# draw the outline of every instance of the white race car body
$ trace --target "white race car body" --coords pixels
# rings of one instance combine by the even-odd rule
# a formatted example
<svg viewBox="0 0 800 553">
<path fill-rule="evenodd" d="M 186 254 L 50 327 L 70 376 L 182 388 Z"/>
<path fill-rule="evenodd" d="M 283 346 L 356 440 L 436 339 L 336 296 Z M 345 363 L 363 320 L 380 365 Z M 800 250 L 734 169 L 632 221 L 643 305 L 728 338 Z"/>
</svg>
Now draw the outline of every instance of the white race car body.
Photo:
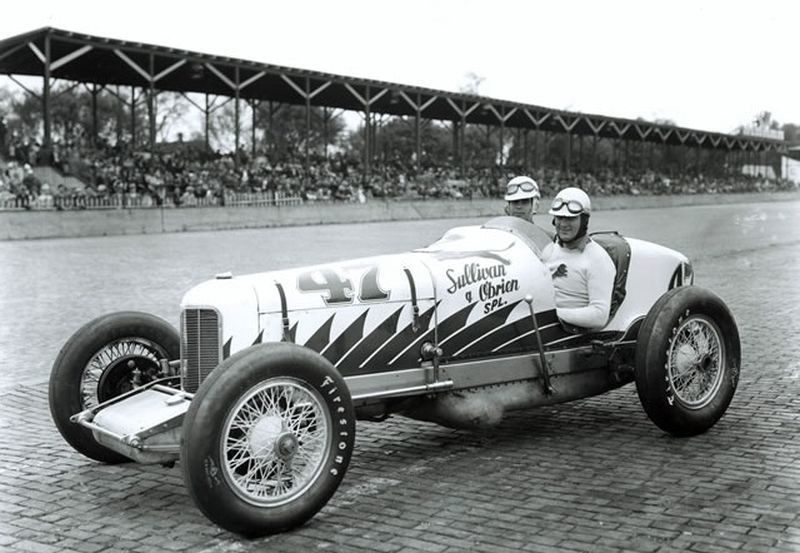
<svg viewBox="0 0 800 553">
<path fill-rule="evenodd" d="M 323 354 L 345 377 L 363 374 L 420 367 L 423 361 L 421 346 L 427 343 L 440 349 L 440 364 L 533 351 L 538 347 L 526 295 L 532 299 L 542 342 L 547 350 L 563 349 L 587 343 L 590 334 L 570 332 L 557 321 L 551 277 L 540 255 L 550 237 L 533 225 L 509 218 L 499 218 L 486 226 L 457 227 L 428 247 L 401 254 L 378 256 L 328 264 L 241 276 L 221 275 L 190 290 L 182 299 L 184 360 L 189 360 L 187 388 L 192 389 L 219 361 L 256 343 L 291 341 Z M 667 248 L 635 239 L 624 239 L 631 248 L 624 299 L 603 331 L 624 332 L 645 315 L 656 299 L 671 287 L 684 282 L 689 265 L 685 256 Z M 202 330 L 187 333 L 187 325 L 200 327 L 203 316 L 208 318 L 217 356 L 207 360 L 207 366 L 195 366 L 186 336 L 201 336 Z"/>
</svg>

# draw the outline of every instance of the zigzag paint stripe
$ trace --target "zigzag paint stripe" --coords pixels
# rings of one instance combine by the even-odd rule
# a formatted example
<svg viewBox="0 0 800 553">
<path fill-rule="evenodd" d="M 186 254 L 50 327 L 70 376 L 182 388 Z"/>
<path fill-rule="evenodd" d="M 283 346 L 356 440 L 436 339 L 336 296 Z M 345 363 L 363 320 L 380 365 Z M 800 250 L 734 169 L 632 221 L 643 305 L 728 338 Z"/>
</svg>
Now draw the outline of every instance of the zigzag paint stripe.
<svg viewBox="0 0 800 553">
<path fill-rule="evenodd" d="M 393 359 L 419 337 L 421 332 L 426 335 L 430 332 L 428 329 L 437 305 L 433 305 L 419 316 L 419 328 L 417 332 L 413 332 L 412 323 L 410 323 L 376 351 L 374 355 L 368 358 L 353 372 L 347 374 L 360 374 L 373 371 L 372 370 L 383 370 L 389 363 L 389 361 Z"/>
<path fill-rule="evenodd" d="M 487 353 L 484 347 L 492 347 L 492 352 L 503 346 L 520 338 L 516 331 L 522 332 L 524 330 L 517 324 L 514 331 L 510 332 L 503 326 L 499 326 L 487 333 L 483 336 L 478 338 L 457 352 L 455 356 L 483 354 Z M 551 329 L 559 324 L 553 323 L 539 328 L 544 340 L 553 335 L 556 331 Z M 524 333 L 526 334 L 533 333 L 533 328 L 531 324 L 531 328 Z M 519 323 L 520 319 L 514 322 Z M 494 346 L 491 344 L 500 344 Z"/>
<path fill-rule="evenodd" d="M 600 334 L 595 332 L 574 334 L 564 330 L 560 323 L 556 323 L 552 328 L 556 328 L 558 332 L 549 332 L 550 329 L 540 328 L 544 347 L 548 350 L 557 350 L 589 345 L 595 340 L 600 339 Z M 508 342 L 493 350 L 493 353 L 509 353 L 513 351 L 528 350 L 533 349 L 538 347 L 536 341 L 534 330 L 532 328 L 528 333 Z M 603 333 L 603 339 L 608 340 L 621 337 L 624 333 L 617 331 L 607 331 Z"/>
<path fill-rule="evenodd" d="M 538 348 L 535 331 L 532 327 L 529 331 L 506 342 L 492 349 L 492 353 L 506 352 L 533 349 Z M 572 339 L 576 335 L 570 335 L 563 338 L 563 330 L 558 323 L 554 323 L 545 327 L 540 327 L 539 330 L 543 344 L 546 348 L 563 341 Z"/>
<path fill-rule="evenodd" d="M 366 336 L 347 353 L 336 363 L 336 367 L 348 374 L 352 374 L 369 356 L 375 352 L 394 336 L 397 330 L 399 318 L 404 306 L 400 306 L 399 308 L 376 327 L 370 334 Z"/>
<path fill-rule="evenodd" d="M 477 354 L 490 352 L 512 341 L 521 335 L 527 334 L 533 330 L 533 320 L 528 316 L 516 320 L 490 332 L 484 338 L 472 343 L 466 348 L 458 353 L 458 355 L 471 356 Z M 568 334 L 559 324 L 555 310 L 550 310 L 536 314 L 543 342 L 547 343 L 552 340 L 556 340 Z"/>
<path fill-rule="evenodd" d="M 332 342 L 320 353 L 327 359 L 334 364 L 345 355 L 354 344 L 363 337 L 366 318 L 369 311 L 368 309 L 361 314 Z"/>
<path fill-rule="evenodd" d="M 450 356 L 447 352 L 452 352 L 450 355 L 455 355 L 462 349 L 493 330 L 504 325 L 511 311 L 518 305 L 520 300 L 495 311 L 475 323 L 460 330 L 444 339 L 439 336 L 439 346 L 443 348 L 446 356 Z"/>
<path fill-rule="evenodd" d="M 448 337 L 460 329 L 463 328 L 469 315 L 476 304 L 474 303 L 463 308 L 442 321 L 438 325 L 438 338 L 440 339 Z M 408 348 L 399 356 L 391 360 L 389 365 L 394 368 L 400 367 L 401 368 L 414 366 L 418 366 L 421 356 L 418 348 L 412 347 L 422 340 L 418 339 L 414 343 L 410 344 Z"/>
<path fill-rule="evenodd" d="M 330 331 L 335 314 L 334 314 L 314 332 L 314 333 L 307 341 L 304 346 L 314 351 L 321 352 L 330 342 Z"/>
</svg>

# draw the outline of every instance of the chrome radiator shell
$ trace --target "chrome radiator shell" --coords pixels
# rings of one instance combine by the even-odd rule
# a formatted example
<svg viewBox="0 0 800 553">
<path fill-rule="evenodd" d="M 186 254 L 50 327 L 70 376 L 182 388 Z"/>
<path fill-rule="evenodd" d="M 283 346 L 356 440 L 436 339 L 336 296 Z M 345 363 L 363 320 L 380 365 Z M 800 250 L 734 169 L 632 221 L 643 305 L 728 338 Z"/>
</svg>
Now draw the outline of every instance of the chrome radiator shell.
<svg viewBox="0 0 800 553">
<path fill-rule="evenodd" d="M 221 316 L 216 309 L 208 307 L 191 307 L 183 310 L 181 314 L 181 357 L 182 361 L 181 380 L 181 389 L 194 394 L 208 374 L 222 361 L 222 337 Z"/>
</svg>

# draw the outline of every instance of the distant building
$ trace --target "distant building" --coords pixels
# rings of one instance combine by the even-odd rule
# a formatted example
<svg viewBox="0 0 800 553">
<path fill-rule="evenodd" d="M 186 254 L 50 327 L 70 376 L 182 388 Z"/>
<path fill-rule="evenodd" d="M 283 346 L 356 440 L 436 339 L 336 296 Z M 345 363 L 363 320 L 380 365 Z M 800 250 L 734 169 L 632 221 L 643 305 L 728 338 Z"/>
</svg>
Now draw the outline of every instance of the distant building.
<svg viewBox="0 0 800 553">
<path fill-rule="evenodd" d="M 781 156 L 781 174 L 782 178 L 789 180 L 797 184 L 800 184 L 800 146 L 797 146 L 789 148 L 789 156 Z"/>
<path fill-rule="evenodd" d="M 763 124 L 756 123 L 748 126 L 742 126 L 737 129 L 737 134 L 744 136 L 764 138 L 779 140 L 784 140 L 784 131 L 779 129 L 773 129 Z"/>
</svg>

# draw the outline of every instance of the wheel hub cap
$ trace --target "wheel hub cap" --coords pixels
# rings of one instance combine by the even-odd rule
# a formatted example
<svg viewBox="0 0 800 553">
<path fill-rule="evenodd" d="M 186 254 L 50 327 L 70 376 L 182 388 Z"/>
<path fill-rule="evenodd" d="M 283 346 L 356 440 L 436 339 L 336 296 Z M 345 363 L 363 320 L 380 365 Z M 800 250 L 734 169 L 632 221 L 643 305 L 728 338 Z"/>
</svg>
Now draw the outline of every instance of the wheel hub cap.
<svg viewBox="0 0 800 553">
<path fill-rule="evenodd" d="M 292 458 L 297 451 L 298 447 L 298 440 L 292 433 L 284 433 L 275 441 L 275 452 L 277 456 L 287 461 Z"/>
<path fill-rule="evenodd" d="M 263 416 L 253 425 L 248 438 L 248 445 L 251 455 L 256 456 L 262 456 L 266 454 L 274 448 L 282 431 L 282 422 L 280 416 Z"/>
<path fill-rule="evenodd" d="M 322 474 L 332 441 L 330 413 L 326 410 L 322 396 L 313 388 L 298 380 L 288 377 L 278 377 L 261 382 L 246 392 L 230 410 L 225 423 L 220 445 L 224 452 L 223 473 L 235 492 L 241 499 L 259 507 L 273 507 L 290 502 L 300 497 Z"/>
</svg>

